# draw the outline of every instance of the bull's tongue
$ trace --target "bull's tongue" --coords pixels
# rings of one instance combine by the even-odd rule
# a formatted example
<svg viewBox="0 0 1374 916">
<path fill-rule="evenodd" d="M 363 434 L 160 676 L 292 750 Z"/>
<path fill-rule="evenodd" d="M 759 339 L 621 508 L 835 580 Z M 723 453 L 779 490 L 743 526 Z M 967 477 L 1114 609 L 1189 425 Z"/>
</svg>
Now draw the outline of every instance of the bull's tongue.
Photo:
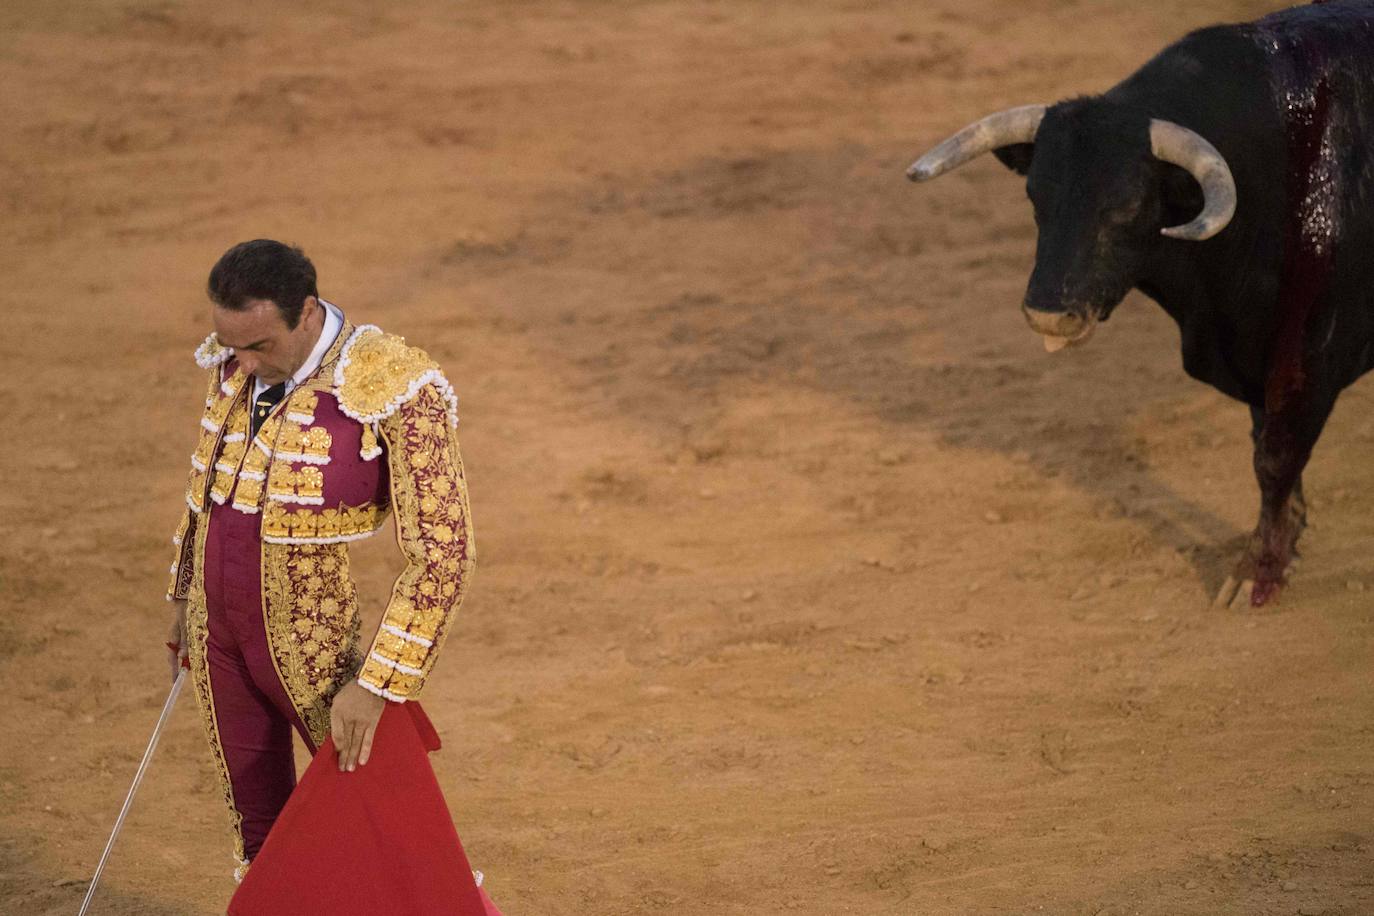
<svg viewBox="0 0 1374 916">
<path fill-rule="evenodd" d="M 1045 349 L 1050 353 L 1055 353 L 1067 347 L 1081 345 L 1092 337 L 1097 325 L 1097 320 L 1092 320 L 1086 324 L 1073 336 L 1062 336 L 1045 333 L 1041 334 Z"/>
<path fill-rule="evenodd" d="M 1068 347 L 1084 343 L 1092 336 L 1099 319 L 1094 315 L 1082 315 L 1035 310 L 1023 305 L 1022 310 L 1032 329 L 1041 336 L 1046 352 L 1055 353 Z M 1055 332 L 1069 331 L 1067 334 Z"/>
<path fill-rule="evenodd" d="M 1053 353 L 1058 351 L 1066 347 L 1072 342 L 1071 338 L 1048 335 L 1042 335 L 1044 345 L 1046 352 Z"/>
</svg>

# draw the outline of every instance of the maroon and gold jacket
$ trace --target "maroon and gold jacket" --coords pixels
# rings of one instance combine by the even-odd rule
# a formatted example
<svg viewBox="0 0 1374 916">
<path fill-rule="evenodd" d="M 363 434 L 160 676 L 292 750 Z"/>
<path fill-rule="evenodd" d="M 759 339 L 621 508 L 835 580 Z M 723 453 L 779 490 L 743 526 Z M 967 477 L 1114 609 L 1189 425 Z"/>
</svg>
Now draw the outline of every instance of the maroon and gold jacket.
<svg viewBox="0 0 1374 916">
<path fill-rule="evenodd" d="M 317 371 L 282 399 L 251 441 L 248 437 L 252 380 L 242 372 L 235 357 L 211 335 L 196 352 L 197 361 L 211 376 L 186 496 L 187 508 L 174 539 L 178 551 L 168 595 L 188 600 L 187 626 L 194 671 L 200 668 L 207 634 L 203 562 L 209 508 L 260 516 L 262 589 L 265 621 L 278 672 L 299 714 L 319 744 L 328 732 L 331 696 L 352 676 L 371 692 L 396 702 L 417 696 L 431 668 L 472 573 L 475 557 L 465 480 L 456 435 L 456 398 L 439 368 L 425 353 L 370 325 L 354 327 L 347 320 Z M 355 587 L 349 572 L 347 542 L 374 534 L 394 511 L 397 537 L 406 561 L 370 647 L 362 651 Z"/>
</svg>

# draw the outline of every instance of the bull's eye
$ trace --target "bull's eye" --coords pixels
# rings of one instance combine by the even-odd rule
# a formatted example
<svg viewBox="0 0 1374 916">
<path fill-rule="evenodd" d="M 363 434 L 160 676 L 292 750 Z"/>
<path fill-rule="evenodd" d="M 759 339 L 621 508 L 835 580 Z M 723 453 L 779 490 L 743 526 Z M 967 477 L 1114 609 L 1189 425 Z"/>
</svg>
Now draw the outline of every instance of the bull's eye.
<svg viewBox="0 0 1374 916">
<path fill-rule="evenodd" d="M 1113 208 L 1107 211 L 1105 218 L 1108 223 L 1115 226 L 1123 226 L 1131 223 L 1138 217 L 1141 207 L 1140 200 L 1134 200 L 1125 204 Z"/>
</svg>

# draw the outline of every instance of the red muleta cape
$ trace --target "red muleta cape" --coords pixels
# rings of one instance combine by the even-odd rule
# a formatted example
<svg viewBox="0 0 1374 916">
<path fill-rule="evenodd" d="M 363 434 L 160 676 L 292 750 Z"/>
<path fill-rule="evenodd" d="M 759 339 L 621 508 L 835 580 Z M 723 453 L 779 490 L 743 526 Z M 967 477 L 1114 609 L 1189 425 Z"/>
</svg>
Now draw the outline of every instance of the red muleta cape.
<svg viewBox="0 0 1374 916">
<path fill-rule="evenodd" d="M 276 821 L 228 907 L 229 916 L 495 916 L 501 914 L 477 885 L 426 753 L 440 748 L 439 736 L 418 703 L 387 703 L 380 719 L 368 763 L 349 773 L 340 773 L 332 737 L 323 743 Z"/>
</svg>

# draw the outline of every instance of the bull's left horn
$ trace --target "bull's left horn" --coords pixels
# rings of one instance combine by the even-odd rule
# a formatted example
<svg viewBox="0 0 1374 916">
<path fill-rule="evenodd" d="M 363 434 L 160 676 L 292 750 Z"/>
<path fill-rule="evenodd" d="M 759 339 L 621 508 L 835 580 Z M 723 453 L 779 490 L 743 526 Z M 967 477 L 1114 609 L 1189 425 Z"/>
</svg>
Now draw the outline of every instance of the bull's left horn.
<svg viewBox="0 0 1374 916">
<path fill-rule="evenodd" d="M 907 177 L 914 181 L 925 181 L 936 177 L 996 148 L 1013 144 L 1033 142 L 1046 110 L 1045 105 L 1029 105 L 1010 109 L 990 115 L 968 126 L 939 144 L 924 155 L 907 170 Z"/>
<path fill-rule="evenodd" d="M 1170 121 L 1152 119 L 1150 129 L 1152 151 L 1156 158 L 1184 168 L 1197 180 L 1204 193 L 1204 205 L 1200 213 L 1189 223 L 1161 229 L 1162 234 L 1172 238 L 1196 241 L 1209 239 L 1223 230 L 1235 215 L 1237 194 L 1233 176 L 1224 158 L 1214 146 L 1196 132 Z"/>
</svg>

